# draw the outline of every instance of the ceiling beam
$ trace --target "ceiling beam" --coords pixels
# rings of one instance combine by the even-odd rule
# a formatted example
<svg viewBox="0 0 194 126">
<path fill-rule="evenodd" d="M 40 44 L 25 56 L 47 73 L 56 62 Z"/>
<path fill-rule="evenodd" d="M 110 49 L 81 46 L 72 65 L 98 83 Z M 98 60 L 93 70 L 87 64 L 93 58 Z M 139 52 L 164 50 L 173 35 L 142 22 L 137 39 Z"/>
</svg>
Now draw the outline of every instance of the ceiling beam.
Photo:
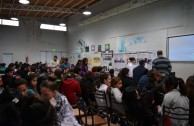
<svg viewBox="0 0 194 126">
<path fill-rule="evenodd" d="M 10 10 L 9 11 L 9 17 L 11 14 L 11 12 L 13 8 L 13 6 L 15 2 L 15 0 L 13 0 L 12 6 Z"/>
<path fill-rule="evenodd" d="M 60 0 L 52 7 L 56 7 L 62 0 Z M 48 13 L 46 12 L 45 14 L 40 17 L 42 17 Z M 54 13 L 52 14 L 51 15 L 52 15 L 56 14 Z M 48 16 L 50 17 L 52 16 Z"/>
<path fill-rule="evenodd" d="M 36 5 L 39 1 L 40 0 L 37 0 L 35 4 L 32 6 L 35 7 Z M 28 16 L 31 11 L 27 11 L 29 12 L 25 15 Z"/>
<path fill-rule="evenodd" d="M 80 9 L 85 6 L 90 4 L 91 3 L 95 1 L 96 0 L 90 0 L 90 1 L 86 3 L 79 7 L 79 9 Z M 63 18 L 67 17 L 68 16 L 72 14 L 67 13 L 69 14 L 66 14 Z M 58 15 L 56 18 L 59 17 Z M 61 16 L 61 15 L 60 14 L 60 16 Z"/>
<path fill-rule="evenodd" d="M 2 2 L 4 0 L 1 0 L 0 9 L 0 15 L 1 13 L 1 12 L 2 8 L 1 10 Z"/>
<path fill-rule="evenodd" d="M 80 0 L 80 1 L 73 5 L 71 8 L 73 8 L 83 2 L 85 0 Z M 64 16 L 62 17 L 64 18 L 69 15 L 69 13 Z M 56 18 L 56 17 L 55 16 L 55 18 Z"/>
<path fill-rule="evenodd" d="M 3 4 L 1 8 L 2 9 L 10 9 L 12 8 L 13 10 L 24 11 L 37 11 L 36 15 L 34 16 L 36 16 L 38 12 L 51 12 L 56 13 L 54 12 L 59 13 L 75 13 L 79 12 L 79 9 L 71 8 L 64 8 L 58 7 L 42 6 L 38 6 L 28 5 L 14 4 L 12 7 L 12 4 Z"/>
<path fill-rule="evenodd" d="M 63 8 L 70 4 L 70 3 L 74 1 L 75 0 L 72 0 L 70 1 L 61 7 Z M 59 14 L 59 15 L 54 18 L 56 18 L 60 17 L 63 13 Z"/>
<path fill-rule="evenodd" d="M 43 5 L 46 6 L 47 6 L 51 0 L 49 0 Z M 36 17 L 38 15 L 39 11 L 33 16 Z"/>
</svg>

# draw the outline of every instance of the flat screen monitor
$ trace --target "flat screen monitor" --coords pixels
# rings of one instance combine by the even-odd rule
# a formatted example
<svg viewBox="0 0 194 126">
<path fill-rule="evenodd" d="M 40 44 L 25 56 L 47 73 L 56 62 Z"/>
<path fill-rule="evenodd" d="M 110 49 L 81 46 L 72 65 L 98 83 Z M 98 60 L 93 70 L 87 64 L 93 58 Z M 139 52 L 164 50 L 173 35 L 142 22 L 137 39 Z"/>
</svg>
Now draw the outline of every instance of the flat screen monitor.
<svg viewBox="0 0 194 126">
<path fill-rule="evenodd" d="M 184 62 L 194 62 L 194 35 L 183 35 L 185 36 L 181 36 L 169 37 L 168 40 L 168 49 L 167 51 L 169 60 L 171 61 Z"/>
</svg>

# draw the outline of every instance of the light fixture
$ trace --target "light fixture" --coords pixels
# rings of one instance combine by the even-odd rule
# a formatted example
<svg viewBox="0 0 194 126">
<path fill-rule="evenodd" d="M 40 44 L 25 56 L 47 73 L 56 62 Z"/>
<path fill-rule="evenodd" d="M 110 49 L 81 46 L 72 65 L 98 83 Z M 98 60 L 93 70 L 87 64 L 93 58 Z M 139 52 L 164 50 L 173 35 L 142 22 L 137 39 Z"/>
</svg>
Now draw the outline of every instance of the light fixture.
<svg viewBox="0 0 194 126">
<path fill-rule="evenodd" d="M 18 1 L 22 4 L 29 4 L 30 3 L 29 0 L 20 0 Z"/>
<path fill-rule="evenodd" d="M 11 17 L 11 20 L 17 21 L 19 19 L 16 17 Z"/>
<path fill-rule="evenodd" d="M 64 27 L 65 26 L 67 25 L 64 23 L 60 23 L 59 25 Z"/>
<path fill-rule="evenodd" d="M 87 4 L 85 11 L 84 9 L 83 14 L 89 16 L 87 15 L 91 15 L 91 11 L 88 9 L 88 5 Z"/>
</svg>

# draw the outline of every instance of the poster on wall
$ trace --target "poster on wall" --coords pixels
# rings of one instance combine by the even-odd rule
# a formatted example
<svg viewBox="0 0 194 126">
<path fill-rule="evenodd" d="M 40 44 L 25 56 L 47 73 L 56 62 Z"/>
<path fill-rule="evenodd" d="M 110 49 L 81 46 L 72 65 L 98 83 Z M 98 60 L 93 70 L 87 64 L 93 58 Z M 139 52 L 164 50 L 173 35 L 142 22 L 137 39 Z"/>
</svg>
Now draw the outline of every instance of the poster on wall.
<svg viewBox="0 0 194 126">
<path fill-rule="evenodd" d="M 116 53 L 125 53 L 126 52 L 126 48 L 125 39 L 124 37 L 119 37 L 117 38 L 116 47 Z"/>
<path fill-rule="evenodd" d="M 110 44 L 105 44 L 105 51 L 110 51 Z"/>
<path fill-rule="evenodd" d="M 112 63 L 113 51 L 112 50 L 110 51 L 103 51 L 101 52 L 102 62 L 103 71 L 109 71 L 110 68 L 112 68 Z"/>
<path fill-rule="evenodd" d="M 101 52 L 101 45 L 98 45 L 98 52 Z"/>
<path fill-rule="evenodd" d="M 92 65 L 93 66 L 101 66 L 101 52 L 96 52 L 93 54 Z"/>
<path fill-rule="evenodd" d="M 89 46 L 86 46 L 85 48 L 85 52 L 89 52 Z"/>
<path fill-rule="evenodd" d="M 114 54 L 113 58 L 114 66 L 114 72 L 115 70 L 114 75 L 117 76 L 119 72 L 120 72 L 122 68 L 126 67 L 127 63 L 127 54 L 125 53 L 117 53 L 119 54 Z"/>
<path fill-rule="evenodd" d="M 91 51 L 95 51 L 95 45 L 91 45 Z"/>
<path fill-rule="evenodd" d="M 152 62 L 154 53 L 152 52 L 138 52 L 137 55 L 137 63 L 138 65 L 140 60 L 145 60 L 145 68 L 147 68 L 149 70 L 153 69 L 152 68 Z"/>
</svg>

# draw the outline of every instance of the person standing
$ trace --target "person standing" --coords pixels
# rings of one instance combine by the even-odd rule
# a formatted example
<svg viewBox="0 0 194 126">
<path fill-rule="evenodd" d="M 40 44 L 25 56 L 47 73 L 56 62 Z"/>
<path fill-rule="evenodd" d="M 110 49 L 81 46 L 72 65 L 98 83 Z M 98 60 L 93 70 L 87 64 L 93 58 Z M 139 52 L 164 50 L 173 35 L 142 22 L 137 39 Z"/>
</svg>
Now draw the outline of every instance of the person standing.
<svg viewBox="0 0 194 126">
<path fill-rule="evenodd" d="M 59 62 L 57 58 L 59 58 L 55 55 L 53 59 L 51 61 L 50 65 L 52 69 L 52 71 L 56 71 L 54 70 L 59 66 Z"/>
<path fill-rule="evenodd" d="M 152 63 L 152 69 L 154 70 L 158 70 L 160 73 L 162 77 L 168 76 L 171 72 L 172 68 L 171 63 L 169 60 L 170 59 L 165 58 L 163 55 L 163 54 L 162 50 L 158 50 L 160 51 L 157 51 L 157 57 L 159 58 L 154 59 Z"/>
<path fill-rule="evenodd" d="M 136 59 L 134 57 L 130 57 L 129 59 L 129 63 L 127 65 L 128 68 L 130 73 L 129 72 L 129 77 L 132 77 L 133 79 L 133 70 L 136 66 Z"/>
</svg>

